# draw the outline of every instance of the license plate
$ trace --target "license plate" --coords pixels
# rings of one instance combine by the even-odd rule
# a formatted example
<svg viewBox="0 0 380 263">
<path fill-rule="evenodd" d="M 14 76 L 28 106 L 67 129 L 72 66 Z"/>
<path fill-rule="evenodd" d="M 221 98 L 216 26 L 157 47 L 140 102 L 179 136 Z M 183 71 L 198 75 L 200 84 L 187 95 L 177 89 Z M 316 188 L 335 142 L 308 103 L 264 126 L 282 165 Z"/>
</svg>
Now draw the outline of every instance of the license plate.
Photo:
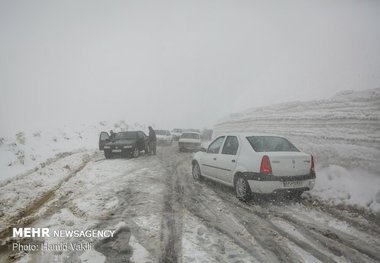
<svg viewBox="0 0 380 263">
<path fill-rule="evenodd" d="M 112 150 L 112 152 L 119 153 L 123 150 L 120 149 L 114 149 L 116 150 Z"/>
<path fill-rule="evenodd" d="M 284 183 L 284 187 L 287 188 L 292 188 L 301 187 L 303 185 L 303 181 L 284 181 L 286 182 L 282 182 Z"/>
</svg>

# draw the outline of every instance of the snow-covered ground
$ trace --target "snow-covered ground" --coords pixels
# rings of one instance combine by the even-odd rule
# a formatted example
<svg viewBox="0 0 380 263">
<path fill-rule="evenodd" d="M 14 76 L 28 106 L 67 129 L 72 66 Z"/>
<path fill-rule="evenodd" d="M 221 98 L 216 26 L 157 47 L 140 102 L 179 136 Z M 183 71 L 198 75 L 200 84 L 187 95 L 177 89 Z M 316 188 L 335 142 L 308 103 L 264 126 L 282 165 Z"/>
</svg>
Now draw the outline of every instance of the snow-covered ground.
<svg viewBox="0 0 380 263">
<path fill-rule="evenodd" d="M 124 121 L 120 121 L 116 123 L 110 123 L 103 121 L 95 125 L 83 124 L 76 128 L 65 126 L 50 130 L 28 131 L 24 131 L 16 133 L 12 136 L 4 136 L 0 133 L 0 182 L 13 177 L 27 172 L 31 170 L 45 165 L 55 159 L 57 155 L 79 151 L 96 149 L 98 147 L 99 133 L 102 131 L 108 131 L 112 129 L 115 132 L 131 129 L 137 129 L 148 130 L 145 126 L 139 124 L 129 125 Z"/>
<path fill-rule="evenodd" d="M 380 88 L 356 92 L 348 91 L 339 93 L 329 99 L 316 101 L 286 103 L 264 107 L 253 108 L 243 112 L 233 114 L 221 120 L 214 128 L 214 136 L 223 132 L 236 132 L 243 131 L 275 134 L 287 137 L 302 151 L 313 154 L 315 158 L 317 167 L 317 181 L 315 189 L 310 192 L 311 196 L 336 204 L 341 203 L 365 207 L 375 211 L 380 211 Z"/>
<path fill-rule="evenodd" d="M 349 262 L 375 262 L 380 259 L 380 254 L 376 249 L 380 244 L 379 229 L 375 220 L 364 214 L 359 216 L 354 212 L 346 211 L 305 200 L 300 204 L 281 200 L 277 201 L 243 203 L 237 200 L 231 189 L 208 181 L 194 182 L 191 173 L 191 153 L 179 153 L 176 145 L 159 147 L 157 156 L 142 156 L 130 159 L 120 158 L 109 160 L 104 158 L 102 153 L 88 150 L 63 156 L 35 172 L 14 178 L 1 185 L 0 201 L 4 203 L 0 237 L 0 262 L 133 262 Z M 77 238 L 67 237 L 56 237 L 27 239 L 13 238 L 6 230 L 13 226 L 47 227 L 51 230 L 88 230 L 95 229 L 116 231 L 114 238 L 86 237 Z M 10 247 L 17 241 L 26 244 L 92 243 L 92 250 L 58 250 L 29 252 L 13 251 Z M 54 187 L 47 192 L 46 186 Z"/>
</svg>

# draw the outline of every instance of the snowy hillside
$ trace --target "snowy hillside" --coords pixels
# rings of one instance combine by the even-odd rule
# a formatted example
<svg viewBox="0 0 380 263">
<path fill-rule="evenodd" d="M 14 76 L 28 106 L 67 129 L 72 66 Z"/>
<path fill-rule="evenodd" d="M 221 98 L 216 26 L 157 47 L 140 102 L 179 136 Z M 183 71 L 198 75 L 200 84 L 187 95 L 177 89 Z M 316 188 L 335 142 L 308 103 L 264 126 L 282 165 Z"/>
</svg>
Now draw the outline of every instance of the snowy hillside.
<svg viewBox="0 0 380 263">
<path fill-rule="evenodd" d="M 261 132 L 286 136 L 302 151 L 313 154 L 316 160 L 319 175 L 314 193 L 318 193 L 321 198 L 329 198 L 333 196 L 335 200 L 344 200 L 348 203 L 358 204 L 369 207 L 380 207 L 380 88 L 357 92 L 349 91 L 341 92 L 326 100 L 302 102 L 294 102 L 262 107 L 253 108 L 240 113 L 233 114 L 220 121 L 214 128 L 215 135 L 225 132 L 242 131 Z"/>
<path fill-rule="evenodd" d="M 292 140 L 298 147 L 307 152 L 313 153 L 317 159 L 319 164 L 327 165 L 332 164 L 342 165 L 348 168 L 360 167 L 372 171 L 380 171 L 380 88 L 359 92 L 348 91 L 340 93 L 327 100 L 288 103 L 251 109 L 241 113 L 233 114 L 219 122 L 215 127 L 215 134 L 227 131 L 246 131 L 270 133 L 286 136 Z"/>
<path fill-rule="evenodd" d="M 20 175 L 32 169 L 41 168 L 63 153 L 72 152 L 77 152 L 86 150 L 97 149 L 98 145 L 98 136 L 101 131 L 108 131 L 113 129 L 115 132 L 135 128 L 145 130 L 147 127 L 137 124 L 130 126 L 123 121 L 113 124 L 104 121 L 94 125 L 83 125 L 77 128 L 63 126 L 62 128 L 45 131 L 23 132 L 16 133 L 13 137 L 2 137 L 0 133 L 0 182 L 15 176 Z"/>
</svg>

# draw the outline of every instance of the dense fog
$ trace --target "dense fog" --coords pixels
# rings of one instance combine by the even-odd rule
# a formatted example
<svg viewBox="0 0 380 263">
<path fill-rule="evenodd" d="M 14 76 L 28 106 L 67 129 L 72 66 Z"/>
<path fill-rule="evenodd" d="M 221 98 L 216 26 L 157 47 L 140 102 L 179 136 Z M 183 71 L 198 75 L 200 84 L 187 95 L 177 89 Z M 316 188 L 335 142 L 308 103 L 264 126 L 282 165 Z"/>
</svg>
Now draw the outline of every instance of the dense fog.
<svg viewBox="0 0 380 263">
<path fill-rule="evenodd" d="M 0 6 L 0 133 L 6 135 L 17 131 L 86 123 L 96 123 L 101 120 L 136 122 L 163 128 L 185 127 L 208 128 L 227 114 L 253 107 L 288 101 L 324 99 L 341 90 L 362 90 L 380 87 L 380 1 L 374 1 L 223 1 L 115 1 L 109 2 L 89 1 L 1 1 Z"/>
</svg>

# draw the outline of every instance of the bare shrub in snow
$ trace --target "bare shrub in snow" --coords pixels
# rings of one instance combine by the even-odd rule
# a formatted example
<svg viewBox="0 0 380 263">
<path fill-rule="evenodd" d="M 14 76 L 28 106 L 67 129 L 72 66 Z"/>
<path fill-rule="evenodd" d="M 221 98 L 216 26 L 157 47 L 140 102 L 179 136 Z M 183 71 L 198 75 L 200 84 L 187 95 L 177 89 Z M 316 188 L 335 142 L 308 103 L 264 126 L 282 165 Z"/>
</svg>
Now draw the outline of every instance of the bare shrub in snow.
<svg viewBox="0 0 380 263">
<path fill-rule="evenodd" d="M 21 144 L 25 144 L 26 139 L 25 138 L 25 134 L 22 132 L 20 132 L 16 134 L 16 141 L 20 143 Z"/>
<path fill-rule="evenodd" d="M 25 154 L 23 150 L 19 150 L 16 154 L 16 156 L 18 160 L 21 164 L 24 164 L 25 162 Z"/>
</svg>

